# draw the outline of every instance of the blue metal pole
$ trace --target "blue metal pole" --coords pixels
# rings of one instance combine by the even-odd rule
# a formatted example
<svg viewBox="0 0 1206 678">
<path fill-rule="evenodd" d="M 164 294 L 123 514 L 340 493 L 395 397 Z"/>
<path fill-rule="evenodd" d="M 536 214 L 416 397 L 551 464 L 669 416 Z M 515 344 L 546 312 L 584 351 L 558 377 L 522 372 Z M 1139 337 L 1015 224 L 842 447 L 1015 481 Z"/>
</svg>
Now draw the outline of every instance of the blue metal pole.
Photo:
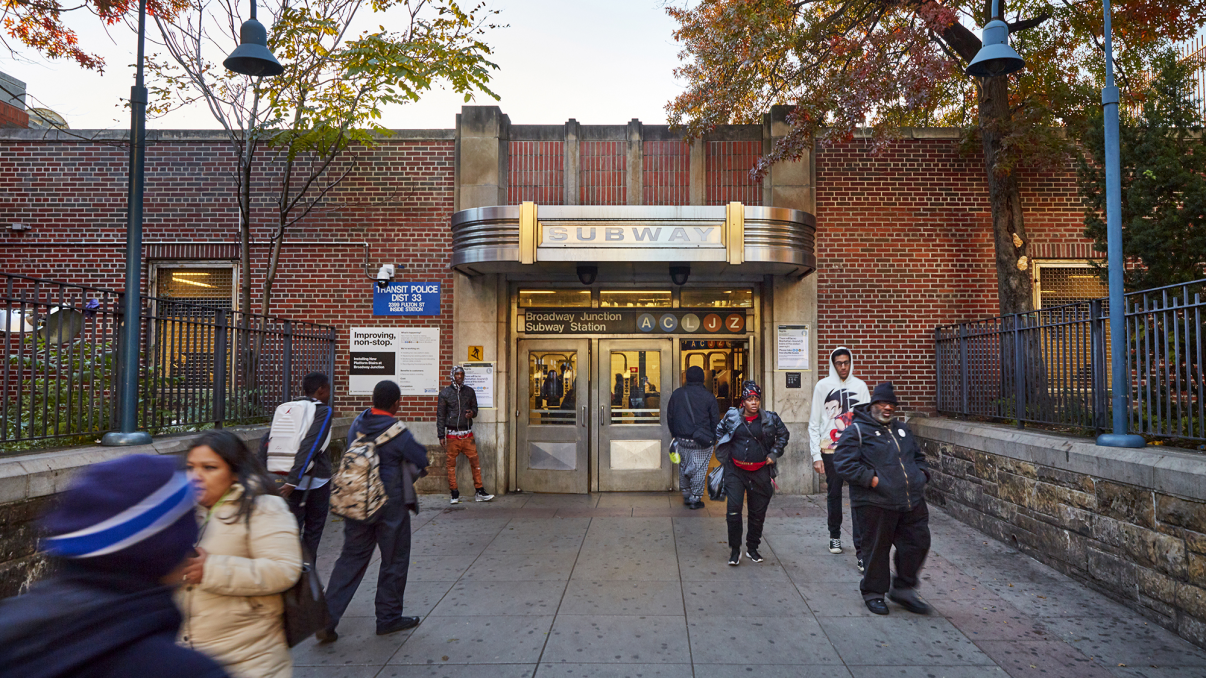
<svg viewBox="0 0 1206 678">
<path fill-rule="evenodd" d="M 1107 243 L 1110 337 L 1112 413 L 1113 432 L 1099 435 L 1096 442 L 1102 446 L 1136 448 L 1145 446 L 1145 440 L 1140 436 L 1127 433 L 1129 377 L 1125 369 L 1126 332 L 1124 290 L 1124 262 L 1122 245 L 1120 156 L 1119 139 L 1119 91 L 1115 84 L 1113 71 L 1110 0 L 1103 0 L 1104 24 L 1104 42 L 1106 66 L 1106 83 L 1102 93 L 1105 135 Z"/>
<path fill-rule="evenodd" d="M 103 435 L 102 444 L 110 446 L 142 445 L 151 443 L 151 435 L 137 430 L 139 361 L 141 330 L 141 271 L 142 219 L 145 155 L 145 110 L 147 99 L 143 70 L 145 35 L 146 0 L 140 0 L 137 45 L 136 82 L 131 91 L 130 163 L 128 189 L 128 212 L 125 266 L 125 286 L 120 348 L 118 357 L 120 380 L 117 386 L 120 430 Z"/>
</svg>

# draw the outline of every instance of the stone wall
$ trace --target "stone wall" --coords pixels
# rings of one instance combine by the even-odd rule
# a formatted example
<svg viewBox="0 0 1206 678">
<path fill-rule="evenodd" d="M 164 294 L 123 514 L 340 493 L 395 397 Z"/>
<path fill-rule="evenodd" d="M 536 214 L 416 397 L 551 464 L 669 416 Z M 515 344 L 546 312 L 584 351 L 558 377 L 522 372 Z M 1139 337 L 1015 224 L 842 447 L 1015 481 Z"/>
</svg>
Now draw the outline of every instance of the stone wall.
<svg viewBox="0 0 1206 678">
<path fill-rule="evenodd" d="M 1019 430 L 1010 427 L 934 418 L 911 421 L 934 472 L 927 496 L 951 515 L 1138 610 L 1142 614 L 1201 646 L 1206 642 L 1206 455 L 1158 447 L 1135 450 L 1098 447 L 1089 440 Z"/>
</svg>

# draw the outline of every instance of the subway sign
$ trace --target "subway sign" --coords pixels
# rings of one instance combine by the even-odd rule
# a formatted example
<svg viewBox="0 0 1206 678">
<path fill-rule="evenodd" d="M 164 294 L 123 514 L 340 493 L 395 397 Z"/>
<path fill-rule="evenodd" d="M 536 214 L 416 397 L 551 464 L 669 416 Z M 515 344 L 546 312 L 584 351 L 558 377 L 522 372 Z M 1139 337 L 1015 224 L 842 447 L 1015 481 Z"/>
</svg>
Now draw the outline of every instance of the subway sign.
<svg viewBox="0 0 1206 678">
<path fill-rule="evenodd" d="M 528 334 L 648 334 L 724 335 L 744 334 L 746 330 L 746 315 L 743 311 L 712 309 L 648 309 L 642 310 L 612 309 L 549 309 L 529 308 L 521 312 L 520 319 L 521 332 Z"/>
</svg>

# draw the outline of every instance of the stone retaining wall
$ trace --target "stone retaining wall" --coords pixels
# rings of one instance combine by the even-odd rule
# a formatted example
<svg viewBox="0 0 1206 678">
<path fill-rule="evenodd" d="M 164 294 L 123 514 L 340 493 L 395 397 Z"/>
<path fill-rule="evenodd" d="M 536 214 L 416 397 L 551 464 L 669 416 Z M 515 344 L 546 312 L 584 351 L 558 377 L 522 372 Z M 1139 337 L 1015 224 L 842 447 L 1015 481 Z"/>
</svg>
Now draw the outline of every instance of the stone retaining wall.
<svg viewBox="0 0 1206 678">
<path fill-rule="evenodd" d="M 1098 447 L 1090 441 L 1019 430 L 1010 427 L 936 418 L 911 420 L 934 472 L 928 499 L 958 519 L 1115 598 L 1194 643 L 1206 646 L 1206 455 L 1158 447 L 1135 450 Z"/>
</svg>

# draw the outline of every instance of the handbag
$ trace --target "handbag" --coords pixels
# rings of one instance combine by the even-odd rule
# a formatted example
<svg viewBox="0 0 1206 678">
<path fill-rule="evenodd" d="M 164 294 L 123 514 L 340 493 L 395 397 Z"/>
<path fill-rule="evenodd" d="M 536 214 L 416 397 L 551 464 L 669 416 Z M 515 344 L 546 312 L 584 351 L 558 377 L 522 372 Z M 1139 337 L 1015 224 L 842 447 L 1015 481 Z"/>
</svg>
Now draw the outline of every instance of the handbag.
<svg viewBox="0 0 1206 678">
<path fill-rule="evenodd" d="M 302 545 L 302 567 L 298 581 L 282 594 L 283 606 L 283 623 L 288 647 L 294 647 L 320 630 L 329 627 L 331 620 L 320 578 L 315 570 L 315 557 Z M 302 499 L 302 505 L 306 505 L 314 480 L 312 476 Z M 309 467 L 310 459 L 308 459 L 302 473 Z"/>
</svg>

